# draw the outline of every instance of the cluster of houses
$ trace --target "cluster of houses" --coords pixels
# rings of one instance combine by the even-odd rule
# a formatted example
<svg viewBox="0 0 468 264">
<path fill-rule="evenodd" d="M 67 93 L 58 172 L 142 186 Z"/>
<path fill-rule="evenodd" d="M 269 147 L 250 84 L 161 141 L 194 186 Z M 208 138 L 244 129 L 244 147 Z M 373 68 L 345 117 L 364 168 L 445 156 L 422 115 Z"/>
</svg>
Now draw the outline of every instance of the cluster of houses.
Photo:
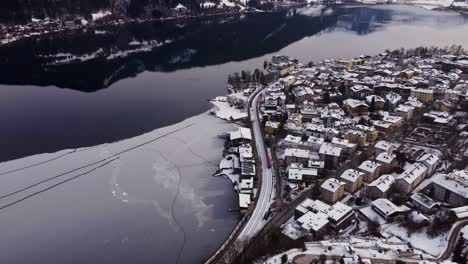
<svg viewBox="0 0 468 264">
<path fill-rule="evenodd" d="M 401 142 L 388 142 L 400 129 L 416 119 L 430 126 L 448 129 L 455 127 L 457 123 L 454 112 L 468 110 L 468 56 L 444 54 L 425 57 L 396 57 L 391 54 L 383 53 L 376 56 L 363 56 L 350 60 L 326 60 L 315 64 L 305 65 L 286 56 L 274 56 L 267 69 L 277 79 L 264 89 L 262 109 L 265 133 L 278 139 L 276 153 L 283 176 L 287 182 L 296 184 L 313 183 L 320 186 L 320 200 L 307 199 L 296 208 L 294 227 L 312 234 L 319 234 L 330 229 L 341 230 L 347 226 L 357 211 L 367 216 L 377 215 L 386 221 L 390 221 L 401 215 L 408 215 L 414 211 L 421 215 L 433 213 L 442 203 L 456 208 L 467 204 L 468 182 L 467 170 L 455 170 L 448 174 L 435 173 L 441 163 L 442 153 L 431 148 L 420 148 L 416 145 L 402 146 Z M 369 202 L 362 210 L 356 210 L 347 205 L 344 197 L 355 196 Z M 406 204 L 397 205 L 389 199 L 394 192 L 409 198 Z M 367 159 L 354 166 L 351 161 L 361 152 L 371 153 Z M 429 188 L 430 192 L 422 192 L 422 185 Z M 402 163 L 399 154 L 409 158 Z"/>
<path fill-rule="evenodd" d="M 250 128 L 240 127 L 237 130 L 229 132 L 227 135 L 228 143 L 226 156 L 220 164 L 221 174 L 225 174 L 230 178 L 239 194 L 239 206 L 241 213 L 244 213 L 249 207 L 254 197 L 255 193 L 254 184 L 256 180 L 256 164 L 251 143 L 252 141 L 252 136 Z"/>
</svg>

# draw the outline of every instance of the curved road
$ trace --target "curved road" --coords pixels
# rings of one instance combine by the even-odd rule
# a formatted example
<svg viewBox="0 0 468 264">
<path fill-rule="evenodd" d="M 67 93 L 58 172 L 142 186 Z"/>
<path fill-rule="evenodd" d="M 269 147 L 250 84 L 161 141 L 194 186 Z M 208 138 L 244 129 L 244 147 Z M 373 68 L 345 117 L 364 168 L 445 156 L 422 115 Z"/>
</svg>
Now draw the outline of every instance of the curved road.
<svg viewBox="0 0 468 264">
<path fill-rule="evenodd" d="M 266 153 L 267 153 L 259 116 L 259 102 L 263 92 L 259 92 L 253 97 L 250 109 L 249 108 L 252 125 L 253 134 L 257 151 L 258 159 L 261 163 L 261 171 L 258 175 L 259 179 L 261 176 L 261 185 L 257 192 L 258 198 L 253 213 L 238 236 L 238 240 L 244 241 L 249 239 L 256 235 L 262 228 L 265 224 L 264 216 L 268 211 L 272 202 L 271 199 L 274 186 L 272 169 L 267 167 Z"/>
</svg>

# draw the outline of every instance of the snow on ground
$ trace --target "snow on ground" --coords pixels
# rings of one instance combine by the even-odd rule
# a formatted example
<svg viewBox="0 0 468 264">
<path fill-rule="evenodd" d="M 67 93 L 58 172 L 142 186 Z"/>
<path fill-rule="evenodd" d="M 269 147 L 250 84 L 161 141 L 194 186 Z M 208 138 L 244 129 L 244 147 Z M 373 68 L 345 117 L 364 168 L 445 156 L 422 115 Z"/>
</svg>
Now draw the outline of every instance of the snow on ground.
<svg viewBox="0 0 468 264">
<path fill-rule="evenodd" d="M 300 226 L 297 224 L 293 216 L 283 225 L 283 229 L 281 232 L 285 235 L 294 240 L 295 240 L 307 234 L 307 232 L 301 230 Z"/>
<path fill-rule="evenodd" d="M 59 53 L 59 54 L 43 56 L 44 57 L 52 58 L 56 58 L 57 59 L 52 62 L 46 64 L 49 65 L 56 65 L 67 64 L 71 62 L 83 62 L 91 60 L 96 58 L 103 54 L 104 50 L 101 48 L 96 51 L 92 53 L 85 54 L 79 55 L 75 55 L 67 53 Z"/>
<path fill-rule="evenodd" d="M 221 0 L 219 6 L 217 7 L 221 8 L 225 6 L 228 7 L 235 7 L 236 4 L 233 2 L 229 2 L 229 0 Z"/>
<path fill-rule="evenodd" d="M 109 33 L 109 32 L 101 30 L 96 30 L 94 31 L 95 35 L 104 35 Z"/>
<path fill-rule="evenodd" d="M 211 103 L 216 107 L 216 110 L 214 110 L 215 115 L 220 118 L 226 120 L 231 120 L 231 118 L 235 120 L 236 120 L 247 117 L 249 115 L 242 109 L 237 109 L 236 107 L 230 106 L 228 102 L 227 101 L 226 97 L 222 96 L 219 96 L 212 100 L 211 99 Z"/>
<path fill-rule="evenodd" d="M 297 13 L 303 15 L 313 17 L 318 17 L 322 14 L 322 10 L 325 9 L 325 6 L 321 5 L 316 5 L 318 6 L 314 6 L 305 8 L 299 8 L 297 11 Z"/>
<path fill-rule="evenodd" d="M 464 239 L 468 240 L 468 225 L 464 226 L 461 230 L 462 235 L 463 234 Z"/>
<path fill-rule="evenodd" d="M 92 16 L 92 20 L 95 21 L 103 18 L 112 14 L 110 11 L 104 11 L 100 10 L 100 11 L 96 13 L 92 13 L 91 16 Z"/>
<path fill-rule="evenodd" d="M 414 248 L 419 249 L 433 256 L 437 256 L 444 251 L 447 245 L 447 233 L 443 233 L 437 237 L 431 238 L 427 235 L 427 228 L 422 228 L 420 231 L 410 234 L 409 235 L 407 229 L 403 227 L 398 224 L 391 224 L 382 228 L 382 231 L 397 237 L 406 242 L 409 242 Z"/>
<path fill-rule="evenodd" d="M 216 6 L 216 4 L 211 2 L 203 2 L 205 3 L 201 3 L 200 6 L 204 8 L 210 8 Z"/>
<path fill-rule="evenodd" d="M 179 3 L 178 3 L 176 7 L 173 9 L 179 11 L 188 9 L 183 5 Z"/>
<path fill-rule="evenodd" d="M 421 7 L 428 10 L 432 10 L 441 7 L 449 7 L 455 1 L 451 0 L 412 0 L 410 1 L 406 1 L 402 3 L 404 3 Z"/>
<path fill-rule="evenodd" d="M 155 48 L 168 44 L 172 42 L 172 40 L 166 40 L 163 42 L 159 42 L 156 40 L 150 40 L 152 41 L 147 41 L 141 42 L 141 46 L 137 48 L 128 50 L 117 50 L 119 51 L 113 53 L 106 57 L 107 60 L 112 60 L 118 58 L 124 58 L 132 54 L 143 52 L 149 52 L 153 50 Z"/>
<path fill-rule="evenodd" d="M 467 9 L 468 9 L 468 1 L 466 2 L 454 2 L 452 5 L 456 7 L 461 7 Z"/>
<path fill-rule="evenodd" d="M 224 159 L 221 160 L 219 164 L 219 169 L 222 171 L 217 175 L 224 175 L 233 183 L 235 191 L 236 189 L 237 191 L 237 186 L 239 186 L 240 182 L 240 175 L 234 173 L 234 160 L 236 157 L 236 155 L 232 154 L 231 155 L 227 155 Z"/>
<path fill-rule="evenodd" d="M 387 0 L 358 0 L 356 1 L 364 4 L 383 4 L 387 3 Z"/>
</svg>

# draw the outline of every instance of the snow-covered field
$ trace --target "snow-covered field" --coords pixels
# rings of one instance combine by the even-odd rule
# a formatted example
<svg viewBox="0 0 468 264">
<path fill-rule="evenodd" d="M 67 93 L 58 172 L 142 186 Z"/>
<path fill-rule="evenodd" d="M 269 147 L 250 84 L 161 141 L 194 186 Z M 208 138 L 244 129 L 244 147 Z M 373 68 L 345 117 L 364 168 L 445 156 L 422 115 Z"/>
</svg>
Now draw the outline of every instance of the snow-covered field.
<svg viewBox="0 0 468 264">
<path fill-rule="evenodd" d="M 216 97 L 215 99 L 211 100 L 211 102 L 216 108 L 215 112 L 216 116 L 222 119 L 227 120 L 231 120 L 231 118 L 235 120 L 247 117 L 249 115 L 243 109 L 239 109 L 233 106 L 230 106 L 225 97 L 219 96 L 221 97 Z"/>
<path fill-rule="evenodd" d="M 92 14 L 92 20 L 95 21 L 103 18 L 112 14 L 110 11 L 106 11 L 100 10 L 100 11 L 96 13 L 92 13 L 91 16 Z"/>
<path fill-rule="evenodd" d="M 405 1 L 401 1 L 401 3 L 403 3 L 421 7 L 428 10 L 432 10 L 441 7 L 449 7 L 455 1 L 451 0 L 407 0 Z"/>
<path fill-rule="evenodd" d="M 382 231 L 391 235 L 395 236 L 404 241 L 410 243 L 414 248 L 422 250 L 422 251 L 435 257 L 444 251 L 447 245 L 447 233 L 443 233 L 436 237 L 430 238 L 427 233 L 427 229 L 423 227 L 420 231 L 410 234 L 409 235 L 406 228 L 399 226 L 399 224 L 392 224 L 382 227 Z"/>
</svg>

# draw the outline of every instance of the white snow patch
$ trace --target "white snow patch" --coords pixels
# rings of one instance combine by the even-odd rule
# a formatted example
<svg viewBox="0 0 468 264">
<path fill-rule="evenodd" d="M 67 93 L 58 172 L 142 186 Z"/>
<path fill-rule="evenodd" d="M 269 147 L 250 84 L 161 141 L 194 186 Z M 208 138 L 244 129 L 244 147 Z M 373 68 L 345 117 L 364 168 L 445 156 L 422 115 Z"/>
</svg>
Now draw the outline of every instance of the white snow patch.
<svg viewBox="0 0 468 264">
<path fill-rule="evenodd" d="M 217 97 L 213 100 L 211 100 L 211 102 L 217 109 L 218 110 L 214 110 L 216 116 L 217 116 L 222 119 L 226 120 L 230 120 L 232 119 L 236 120 L 247 117 L 249 115 L 242 109 L 238 109 L 234 106 L 230 106 L 226 99 L 226 97 L 222 96 L 218 97 Z"/>
<path fill-rule="evenodd" d="M 434 256 L 437 256 L 444 251 L 447 245 L 447 232 L 443 233 L 436 237 L 430 238 L 427 233 L 427 228 L 422 228 L 420 231 L 410 234 L 409 235 L 407 229 L 403 227 L 398 224 L 392 224 L 382 228 L 382 231 L 397 237 L 404 241 L 411 243 L 412 246 Z"/>
<path fill-rule="evenodd" d="M 233 2 L 229 2 L 229 0 L 221 0 L 219 6 L 218 4 L 218 8 L 223 8 L 224 6 L 227 7 L 235 7 L 236 4 Z"/>
<path fill-rule="evenodd" d="M 104 11 L 100 10 L 100 11 L 96 13 L 92 13 L 91 16 L 92 16 L 92 20 L 95 21 L 103 18 L 112 14 L 110 11 Z"/>
<path fill-rule="evenodd" d="M 203 2 L 205 3 L 201 3 L 200 6 L 203 8 L 210 8 L 216 6 L 216 4 L 211 2 Z"/>
<path fill-rule="evenodd" d="M 174 10 L 179 11 L 186 10 L 187 8 L 183 5 L 179 3 L 178 4 L 174 9 Z"/>
</svg>

